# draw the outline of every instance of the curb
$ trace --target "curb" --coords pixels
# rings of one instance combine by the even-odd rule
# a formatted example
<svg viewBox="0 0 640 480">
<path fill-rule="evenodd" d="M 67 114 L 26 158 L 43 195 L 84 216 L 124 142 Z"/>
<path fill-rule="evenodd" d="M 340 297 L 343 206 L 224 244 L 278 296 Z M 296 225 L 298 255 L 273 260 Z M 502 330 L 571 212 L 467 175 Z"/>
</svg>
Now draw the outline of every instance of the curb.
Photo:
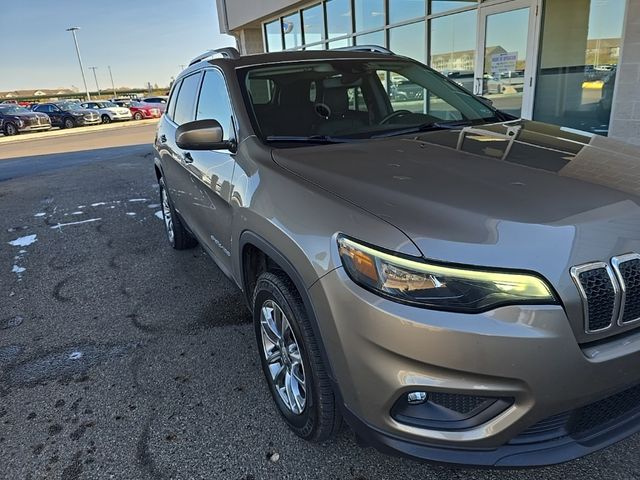
<svg viewBox="0 0 640 480">
<path fill-rule="evenodd" d="M 157 123 L 160 119 L 138 120 L 137 121 L 131 120 L 117 123 L 93 125 L 95 126 L 77 127 L 68 130 L 64 129 L 51 130 L 43 132 L 25 133 L 10 137 L 0 136 L 0 145 L 25 142 L 31 140 L 37 140 L 49 138 L 78 135 L 95 132 L 109 130 L 124 128 L 137 128 Z"/>
</svg>

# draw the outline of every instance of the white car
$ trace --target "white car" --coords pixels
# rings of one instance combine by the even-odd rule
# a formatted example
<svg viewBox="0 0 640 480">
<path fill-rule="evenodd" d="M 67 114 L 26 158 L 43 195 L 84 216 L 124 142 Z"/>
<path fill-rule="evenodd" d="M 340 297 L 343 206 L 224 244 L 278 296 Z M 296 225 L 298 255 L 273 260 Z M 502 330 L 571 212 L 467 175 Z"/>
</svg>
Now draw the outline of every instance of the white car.
<svg viewBox="0 0 640 480">
<path fill-rule="evenodd" d="M 107 101 L 89 101 L 91 102 L 86 102 L 81 105 L 84 108 L 91 110 L 97 110 L 101 117 L 101 123 L 106 124 L 110 123 L 113 121 L 122 121 L 131 120 L 132 116 L 131 112 L 128 108 L 119 106 L 113 102 Z"/>
</svg>

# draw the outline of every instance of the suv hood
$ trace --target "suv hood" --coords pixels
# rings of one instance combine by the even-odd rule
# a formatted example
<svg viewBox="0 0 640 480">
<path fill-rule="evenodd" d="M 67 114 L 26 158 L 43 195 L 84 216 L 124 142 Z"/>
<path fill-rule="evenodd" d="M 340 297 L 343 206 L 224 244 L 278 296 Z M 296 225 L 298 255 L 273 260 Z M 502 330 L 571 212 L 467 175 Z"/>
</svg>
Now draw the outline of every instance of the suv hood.
<svg viewBox="0 0 640 480">
<path fill-rule="evenodd" d="M 426 258 L 473 265 L 526 269 L 541 272 L 556 286 L 572 266 L 630 252 L 640 252 L 640 148 L 610 139 L 536 122 L 520 121 L 502 123 L 354 143 L 274 150 L 273 159 L 283 167 L 393 224 L 413 240 Z"/>
</svg>

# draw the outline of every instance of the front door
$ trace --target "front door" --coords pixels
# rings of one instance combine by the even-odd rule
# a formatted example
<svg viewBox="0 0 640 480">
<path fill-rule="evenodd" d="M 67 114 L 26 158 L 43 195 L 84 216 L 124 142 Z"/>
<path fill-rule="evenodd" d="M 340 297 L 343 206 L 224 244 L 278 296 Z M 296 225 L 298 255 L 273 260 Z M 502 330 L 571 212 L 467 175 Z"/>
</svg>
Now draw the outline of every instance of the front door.
<svg viewBox="0 0 640 480">
<path fill-rule="evenodd" d="M 478 54 L 476 60 L 474 93 L 489 98 L 498 109 L 513 115 L 530 119 L 532 115 L 536 65 L 536 46 L 538 41 L 540 0 L 516 0 L 507 2 L 482 6 L 479 11 L 478 46 Z"/>
</svg>

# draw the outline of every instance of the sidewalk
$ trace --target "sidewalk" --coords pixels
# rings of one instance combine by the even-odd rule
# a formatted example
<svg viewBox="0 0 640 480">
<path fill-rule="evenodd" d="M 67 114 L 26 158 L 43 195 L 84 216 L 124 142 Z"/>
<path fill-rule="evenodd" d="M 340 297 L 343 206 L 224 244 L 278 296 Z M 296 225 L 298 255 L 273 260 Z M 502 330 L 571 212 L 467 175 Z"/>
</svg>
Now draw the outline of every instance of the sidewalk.
<svg viewBox="0 0 640 480">
<path fill-rule="evenodd" d="M 65 136 L 78 135 L 106 130 L 110 130 L 124 128 L 136 128 L 146 126 L 152 124 L 157 123 L 160 119 L 139 120 L 133 120 L 115 123 L 105 124 L 101 124 L 92 126 L 78 127 L 70 129 L 60 129 L 56 128 L 48 131 L 29 133 L 23 133 L 13 136 L 0 136 L 0 145 L 10 143 L 17 143 L 37 139 L 52 138 Z"/>
</svg>

